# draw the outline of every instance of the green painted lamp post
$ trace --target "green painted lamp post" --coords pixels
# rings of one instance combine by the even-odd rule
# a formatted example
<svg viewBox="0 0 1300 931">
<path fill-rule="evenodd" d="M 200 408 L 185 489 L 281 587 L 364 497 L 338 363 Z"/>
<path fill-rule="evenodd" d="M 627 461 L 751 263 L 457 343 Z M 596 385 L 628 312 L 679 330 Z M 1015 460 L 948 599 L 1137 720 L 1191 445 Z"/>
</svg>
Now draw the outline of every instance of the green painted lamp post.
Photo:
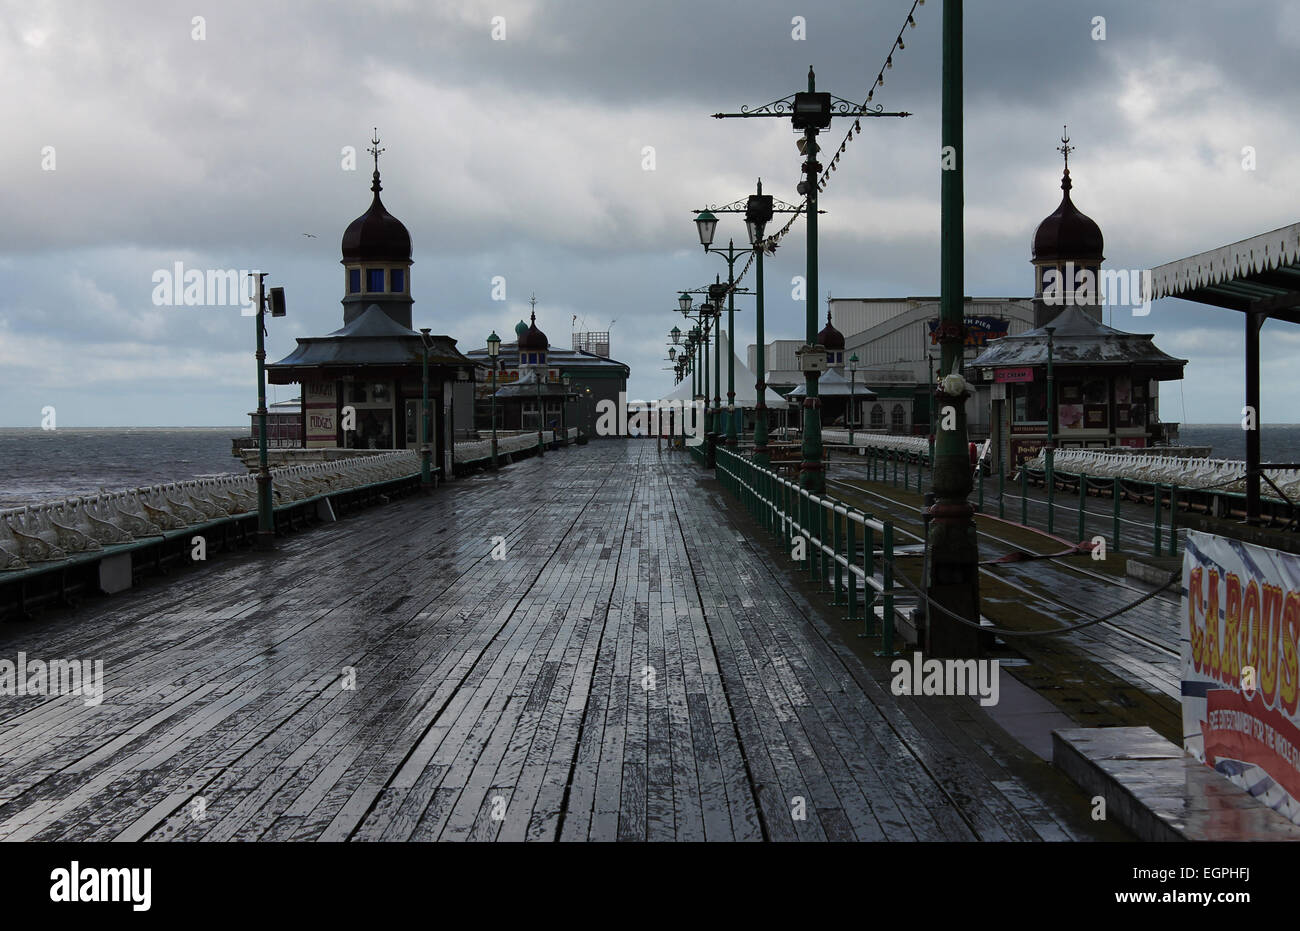
<svg viewBox="0 0 1300 931">
<path fill-rule="evenodd" d="M 255 280 L 254 285 L 257 310 L 256 317 L 256 353 L 258 385 L 259 466 L 256 478 L 258 493 L 258 528 L 255 539 L 256 547 L 260 550 L 269 550 L 274 548 L 274 523 L 272 478 L 268 463 L 267 418 L 265 372 L 265 315 L 268 299 L 272 317 L 284 317 L 286 313 L 283 287 L 272 288 L 268 296 L 263 285 L 267 273 L 249 273 Z"/>
<path fill-rule="evenodd" d="M 431 340 L 431 328 L 421 328 L 423 356 L 422 377 L 421 440 L 421 490 L 428 494 L 433 488 L 431 469 L 432 445 L 430 418 L 428 356 Z"/>
<path fill-rule="evenodd" d="M 974 657 L 980 654 L 979 622 L 978 542 L 969 495 L 973 484 L 965 410 L 968 393 L 961 371 L 964 343 L 964 305 L 962 17 L 962 0 L 944 0 L 943 11 L 941 140 L 944 152 L 952 156 L 941 172 L 941 318 L 937 333 L 941 354 L 937 403 L 939 419 L 933 460 L 932 485 L 935 497 L 928 536 L 929 552 L 927 630 L 925 653 L 937 657 Z M 960 623 L 936 605 L 967 622 Z"/>
<path fill-rule="evenodd" d="M 830 127 L 833 117 L 851 117 L 855 118 L 911 115 L 905 112 L 886 112 L 816 91 L 814 71 L 810 66 L 806 90 L 755 108 L 745 109 L 737 113 L 716 113 L 715 118 L 742 118 L 765 117 L 790 118 L 794 129 L 804 133 L 798 144 L 800 153 L 805 159 L 802 168 L 806 180 L 799 182 L 798 191 L 806 197 L 807 246 L 807 269 L 804 295 L 818 295 L 817 229 L 819 173 L 823 166 L 817 160 L 818 145 L 816 139 L 819 132 Z M 808 298 L 806 316 L 806 344 L 800 353 L 800 366 L 806 376 L 806 391 L 800 484 L 812 493 L 821 494 L 825 489 L 818 381 L 826 362 L 825 351 L 816 345 L 818 317 L 815 301 Z"/>
<path fill-rule="evenodd" d="M 747 199 L 745 219 L 748 237 L 755 255 L 756 327 L 756 400 L 754 442 L 754 461 L 762 468 L 770 467 L 770 451 L 768 445 L 768 411 L 766 406 L 764 310 L 764 255 L 769 247 L 765 237 L 766 226 L 774 214 L 774 197 L 762 194 L 762 181 L 758 179 L 756 193 Z"/>
<path fill-rule="evenodd" d="M 490 412 L 491 416 L 491 461 L 493 470 L 498 469 L 498 449 L 495 395 L 497 390 L 497 375 L 501 340 L 494 330 L 487 340 L 488 352 L 492 367 L 492 387 Z"/>
<path fill-rule="evenodd" d="M 728 281 L 724 291 L 721 285 L 710 286 L 710 298 L 720 314 L 722 294 L 726 295 L 728 302 L 728 328 L 729 352 L 734 353 L 734 301 L 735 291 L 734 266 L 737 259 L 750 250 L 735 248 L 734 240 L 730 240 L 727 249 L 713 248 L 712 244 L 718 221 L 712 212 L 706 210 L 699 213 L 695 220 L 699 237 L 706 253 L 716 254 L 723 258 L 728 268 Z M 726 430 L 726 445 L 733 447 L 737 445 L 735 410 L 734 366 L 729 364 L 728 379 Z M 720 397 L 717 404 L 720 409 Z"/>
<path fill-rule="evenodd" d="M 851 376 L 851 399 L 849 411 L 849 443 L 850 447 L 854 447 L 854 428 L 856 417 L 856 375 L 859 359 L 855 352 L 849 357 L 849 365 Z"/>
<path fill-rule="evenodd" d="M 714 333 L 714 429 L 715 443 L 722 440 L 725 426 L 721 400 L 721 330 L 722 298 L 727 292 L 727 286 L 720 282 L 719 276 L 715 276 L 715 283 L 708 286 Z"/>
</svg>

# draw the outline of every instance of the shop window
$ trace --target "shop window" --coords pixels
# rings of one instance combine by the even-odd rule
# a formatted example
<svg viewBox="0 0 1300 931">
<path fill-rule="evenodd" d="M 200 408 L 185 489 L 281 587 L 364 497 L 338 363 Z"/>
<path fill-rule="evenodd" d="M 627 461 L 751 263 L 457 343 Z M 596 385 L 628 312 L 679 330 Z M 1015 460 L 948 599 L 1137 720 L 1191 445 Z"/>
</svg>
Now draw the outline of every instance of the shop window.
<svg viewBox="0 0 1300 931">
<path fill-rule="evenodd" d="M 906 411 L 902 404 L 895 404 L 891 413 L 891 429 L 894 431 L 901 431 L 905 428 L 906 420 Z"/>
<path fill-rule="evenodd" d="M 879 404 L 875 404 L 872 408 L 870 418 L 871 427 L 874 429 L 883 429 L 885 419 L 883 406 Z"/>
</svg>

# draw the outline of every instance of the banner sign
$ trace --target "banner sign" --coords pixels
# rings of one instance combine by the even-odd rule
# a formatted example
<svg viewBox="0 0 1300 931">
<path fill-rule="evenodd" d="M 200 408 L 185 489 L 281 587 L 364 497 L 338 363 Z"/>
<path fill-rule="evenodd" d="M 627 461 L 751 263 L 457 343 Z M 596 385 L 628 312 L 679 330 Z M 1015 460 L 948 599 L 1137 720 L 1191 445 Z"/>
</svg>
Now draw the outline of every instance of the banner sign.
<svg viewBox="0 0 1300 931">
<path fill-rule="evenodd" d="M 1300 824 L 1300 715 L 1296 714 L 1300 690 L 1297 647 L 1300 642 L 1300 556 L 1201 532 L 1188 531 L 1183 567 L 1182 706 L 1186 750 L 1294 822 Z"/>
<path fill-rule="evenodd" d="M 1009 329 L 1009 320 L 990 316 L 964 316 L 965 338 L 964 348 L 983 349 L 988 341 L 1007 336 Z M 927 322 L 932 346 L 938 344 L 938 331 L 940 320 L 932 319 Z"/>
<path fill-rule="evenodd" d="M 999 368 L 995 369 L 994 379 L 996 383 L 1024 383 L 1034 381 L 1034 369 L 1030 367 L 1021 367 L 1019 368 Z"/>
<path fill-rule="evenodd" d="M 336 419 L 337 407 L 335 382 L 330 381 L 309 381 L 304 386 L 305 446 L 312 448 L 331 447 L 337 445 L 336 430 Z"/>
</svg>

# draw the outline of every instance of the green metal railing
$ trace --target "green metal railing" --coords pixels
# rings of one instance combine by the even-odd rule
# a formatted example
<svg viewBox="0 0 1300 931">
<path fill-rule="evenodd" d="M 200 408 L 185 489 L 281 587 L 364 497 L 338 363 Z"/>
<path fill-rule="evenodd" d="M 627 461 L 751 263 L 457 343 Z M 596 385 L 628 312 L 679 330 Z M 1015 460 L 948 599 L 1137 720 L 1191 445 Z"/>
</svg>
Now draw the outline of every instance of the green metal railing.
<svg viewBox="0 0 1300 931">
<path fill-rule="evenodd" d="M 1110 518 L 1111 536 L 1107 543 L 1108 549 L 1122 550 L 1121 537 L 1123 524 L 1150 528 L 1152 533 L 1151 550 L 1153 556 L 1178 556 L 1178 538 L 1177 515 L 1180 489 L 1178 485 L 1116 478 L 1093 479 L 1082 473 L 1066 473 L 1054 469 L 1054 480 L 1048 483 L 1044 470 L 1019 469 L 1021 489 L 1021 524 L 1028 526 L 1027 511 L 1029 503 L 1048 508 L 1048 513 L 1053 514 L 1060 508 L 1070 509 L 1068 505 L 1057 503 L 1057 482 L 1066 485 L 1066 492 L 1077 494 L 1076 514 L 1078 539 L 1083 540 L 1087 534 L 1086 521 L 1089 516 L 1104 517 L 1102 513 L 1086 511 L 1086 500 L 1089 489 L 1108 492 L 1112 502 Z M 1121 504 L 1127 497 L 1145 504 L 1147 496 L 1151 497 L 1152 517 L 1147 522 L 1121 517 Z M 1046 502 L 1028 498 L 1028 484 L 1031 477 L 1044 483 Z"/>
<path fill-rule="evenodd" d="M 860 590 L 863 627 L 862 637 L 882 636 L 881 656 L 896 656 L 894 645 L 895 626 L 894 523 L 879 520 L 828 495 L 816 495 L 769 470 L 761 468 L 749 458 L 720 446 L 716 451 L 716 474 L 720 483 L 735 496 L 759 524 L 790 547 L 799 539 L 803 540 L 804 562 L 810 580 L 817 580 L 820 590 L 832 589 L 834 604 L 847 604 L 849 620 L 858 619 Z M 881 605 L 881 630 L 874 630 L 875 606 Z"/>
</svg>

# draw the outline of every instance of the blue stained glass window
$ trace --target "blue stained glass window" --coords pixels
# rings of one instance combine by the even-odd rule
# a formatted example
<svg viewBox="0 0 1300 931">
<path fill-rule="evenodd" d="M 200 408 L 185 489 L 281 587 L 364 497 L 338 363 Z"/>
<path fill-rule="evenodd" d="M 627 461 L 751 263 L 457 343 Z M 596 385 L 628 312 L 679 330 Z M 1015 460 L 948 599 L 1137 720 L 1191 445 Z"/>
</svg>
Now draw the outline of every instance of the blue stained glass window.
<svg viewBox="0 0 1300 931">
<path fill-rule="evenodd" d="M 367 275 L 367 285 L 366 290 L 369 292 L 384 292 L 384 269 L 381 268 L 377 269 L 366 269 Z"/>
<path fill-rule="evenodd" d="M 349 293 L 359 293 L 361 290 L 361 269 L 348 269 L 348 287 Z"/>
<path fill-rule="evenodd" d="M 391 291 L 396 292 L 400 292 L 404 291 L 404 269 L 392 269 L 390 273 Z"/>
</svg>

